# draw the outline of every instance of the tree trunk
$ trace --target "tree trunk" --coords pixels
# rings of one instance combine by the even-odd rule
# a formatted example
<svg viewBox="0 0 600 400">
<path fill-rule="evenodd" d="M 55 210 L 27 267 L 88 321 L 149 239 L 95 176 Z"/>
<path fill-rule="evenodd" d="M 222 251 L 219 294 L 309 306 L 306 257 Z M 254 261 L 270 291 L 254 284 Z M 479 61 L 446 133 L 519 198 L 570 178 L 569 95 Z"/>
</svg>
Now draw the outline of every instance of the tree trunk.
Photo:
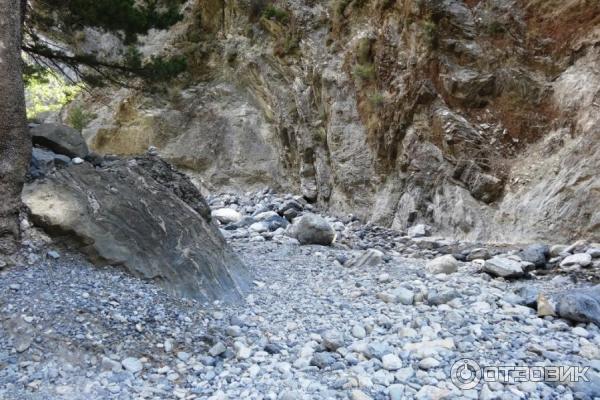
<svg viewBox="0 0 600 400">
<path fill-rule="evenodd" d="M 22 71 L 21 48 L 22 13 L 22 0 L 0 0 L 0 67 L 0 254 L 11 254 L 17 250 L 20 237 L 19 210 L 21 203 L 21 193 L 31 154 L 31 142 L 26 123 L 26 117 Z"/>
</svg>

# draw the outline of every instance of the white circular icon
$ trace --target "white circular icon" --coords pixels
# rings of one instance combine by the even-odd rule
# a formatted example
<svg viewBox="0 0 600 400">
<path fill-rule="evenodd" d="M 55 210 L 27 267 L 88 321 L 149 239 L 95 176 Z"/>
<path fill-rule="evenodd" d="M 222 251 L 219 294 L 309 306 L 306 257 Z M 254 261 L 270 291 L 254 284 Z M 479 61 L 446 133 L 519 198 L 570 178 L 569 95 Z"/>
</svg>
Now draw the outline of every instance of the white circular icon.
<svg viewBox="0 0 600 400">
<path fill-rule="evenodd" d="M 472 389 L 477 386 L 477 385 L 481 379 L 481 368 L 478 363 L 470 359 L 461 359 L 454 363 L 451 370 L 451 379 L 454 385 L 458 388 L 464 390 Z"/>
</svg>

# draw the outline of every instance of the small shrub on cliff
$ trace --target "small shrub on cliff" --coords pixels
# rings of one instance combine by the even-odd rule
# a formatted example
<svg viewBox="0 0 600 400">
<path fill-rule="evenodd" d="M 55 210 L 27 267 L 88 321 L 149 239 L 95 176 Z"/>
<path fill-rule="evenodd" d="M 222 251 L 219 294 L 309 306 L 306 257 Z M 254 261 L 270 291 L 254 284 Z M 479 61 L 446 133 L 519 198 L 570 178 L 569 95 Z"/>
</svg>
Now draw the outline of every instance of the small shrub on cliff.
<svg viewBox="0 0 600 400">
<path fill-rule="evenodd" d="M 430 20 L 426 20 L 423 24 L 423 28 L 427 42 L 430 47 L 434 48 L 437 46 L 438 36 L 438 28 L 435 22 L 434 22 Z"/>
<path fill-rule="evenodd" d="M 504 25 L 498 21 L 492 21 L 491 23 L 487 25 L 486 29 L 487 33 L 491 36 L 497 36 L 505 33 L 506 29 Z"/>
<path fill-rule="evenodd" d="M 324 128 L 320 127 L 322 128 L 319 128 L 313 132 L 313 140 L 317 143 L 326 143 L 327 141 L 327 134 Z"/>
<path fill-rule="evenodd" d="M 288 12 L 273 5 L 268 5 L 265 9 L 262 14 L 262 16 L 268 19 L 274 20 L 283 24 L 289 23 L 289 14 Z"/>
<path fill-rule="evenodd" d="M 293 32 L 288 32 L 285 37 L 280 40 L 278 40 L 275 46 L 274 50 L 274 54 L 279 57 L 282 57 L 294 53 L 298 48 L 299 50 L 300 37 L 297 33 Z"/>
<path fill-rule="evenodd" d="M 356 58 L 359 64 L 367 64 L 371 62 L 371 38 L 361 38 L 358 42 L 356 49 Z"/>
<path fill-rule="evenodd" d="M 369 102 L 373 108 L 378 108 L 382 107 L 385 103 L 385 99 L 384 95 L 380 92 L 373 92 L 375 93 L 371 93 L 368 97 Z"/>
<path fill-rule="evenodd" d="M 97 116 L 95 114 L 88 112 L 84 110 L 81 107 L 77 106 L 73 107 L 69 113 L 67 121 L 69 125 L 80 132 Z"/>
<path fill-rule="evenodd" d="M 365 81 L 374 79 L 376 75 L 375 70 L 375 66 L 372 64 L 358 64 L 354 66 L 353 73 L 355 77 Z"/>
</svg>

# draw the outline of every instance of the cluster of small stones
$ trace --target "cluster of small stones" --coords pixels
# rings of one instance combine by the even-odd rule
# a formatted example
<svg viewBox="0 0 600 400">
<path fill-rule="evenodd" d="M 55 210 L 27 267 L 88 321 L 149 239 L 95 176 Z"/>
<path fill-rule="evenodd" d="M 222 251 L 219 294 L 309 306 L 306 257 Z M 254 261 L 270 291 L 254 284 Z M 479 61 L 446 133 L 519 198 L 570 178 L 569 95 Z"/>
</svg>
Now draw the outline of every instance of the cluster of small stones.
<svg viewBox="0 0 600 400">
<path fill-rule="evenodd" d="M 243 305 L 205 304 L 171 297 L 154 285 L 131 278 L 114 268 L 98 269 L 66 251 L 53 249 L 47 241 L 26 241 L 23 265 L 3 270 L 0 285 L 0 398 L 131 399 L 353 399 L 546 399 L 591 399 L 600 396 L 600 329 L 594 322 L 567 320 L 556 315 L 561 292 L 577 293 L 598 266 L 600 246 L 584 243 L 567 246 L 488 247 L 430 237 L 427 226 L 415 226 L 405 233 L 359 223 L 355 218 L 322 217 L 336 234 L 332 245 L 302 245 L 288 233 L 302 215 L 319 215 L 318 210 L 298 197 L 264 191 L 240 196 L 227 194 L 209 198 L 214 218 L 257 280 Z M 451 365 L 465 357 L 485 366 L 586 366 L 589 382 L 481 382 L 472 389 L 459 389 L 451 380 Z M 594 318 L 593 310 L 582 310 L 584 317 Z"/>
<path fill-rule="evenodd" d="M 552 245 L 538 244 L 519 247 L 512 245 L 488 244 L 467 242 L 431 236 L 432 227 L 424 224 L 418 224 L 403 232 L 371 224 L 364 224 L 352 215 L 341 217 L 322 215 L 334 231 L 336 245 L 345 249 L 377 250 L 382 252 L 385 261 L 391 256 L 398 256 L 431 259 L 444 255 L 451 255 L 458 261 L 473 262 L 492 275 L 508 278 L 520 278 L 528 276 L 567 274 L 577 280 L 595 283 L 600 281 L 600 276 L 597 272 L 600 266 L 600 244 L 580 241 L 570 245 Z M 305 214 L 319 214 L 314 206 L 306 202 L 304 198 L 290 194 L 279 195 L 266 188 L 265 190 L 245 193 L 244 195 L 224 194 L 207 198 L 214 216 L 226 237 L 231 240 L 270 241 L 295 244 L 294 235 L 289 233 L 292 223 L 299 217 Z M 512 260 L 514 264 L 511 273 L 503 270 Z"/>
</svg>

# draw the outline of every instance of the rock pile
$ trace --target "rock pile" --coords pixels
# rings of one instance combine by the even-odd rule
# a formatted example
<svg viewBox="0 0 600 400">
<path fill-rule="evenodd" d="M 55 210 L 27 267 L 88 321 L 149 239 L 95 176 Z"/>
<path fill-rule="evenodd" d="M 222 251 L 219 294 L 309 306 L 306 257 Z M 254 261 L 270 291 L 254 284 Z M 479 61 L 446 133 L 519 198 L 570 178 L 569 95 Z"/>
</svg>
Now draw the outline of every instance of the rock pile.
<svg viewBox="0 0 600 400">
<path fill-rule="evenodd" d="M 552 315 L 542 317 L 529 305 L 542 292 L 550 297 L 565 292 L 573 294 L 558 309 L 575 320 L 593 308 L 572 308 L 590 305 L 598 289 L 582 289 L 566 276 L 540 276 L 530 280 L 491 278 L 478 262 L 453 261 L 450 257 L 433 258 L 428 267 L 422 258 L 406 258 L 392 251 L 354 249 L 338 243 L 332 246 L 300 245 L 296 242 L 254 241 L 248 236 L 233 241 L 233 245 L 256 279 L 253 290 L 241 305 L 212 304 L 207 307 L 195 301 L 184 301 L 151 284 L 136 280 L 115 269 L 96 269 L 65 252 L 56 258 L 48 256 L 29 267 L 9 269 L 0 281 L 0 349 L 0 397 L 13 400 L 27 397 L 85 399 L 137 398 L 158 399 L 406 399 L 504 399 L 541 398 L 590 399 L 600 396 L 600 328 L 592 322 L 568 322 Z M 483 382 L 471 389 L 458 389 L 449 375 L 453 364 L 464 357 L 483 365 L 552 365 L 589 366 L 588 382 Z M 451 266 L 447 274 L 431 266 Z M 367 255 L 362 263 L 351 262 Z M 66 356 L 60 349 L 72 348 Z"/>
</svg>

